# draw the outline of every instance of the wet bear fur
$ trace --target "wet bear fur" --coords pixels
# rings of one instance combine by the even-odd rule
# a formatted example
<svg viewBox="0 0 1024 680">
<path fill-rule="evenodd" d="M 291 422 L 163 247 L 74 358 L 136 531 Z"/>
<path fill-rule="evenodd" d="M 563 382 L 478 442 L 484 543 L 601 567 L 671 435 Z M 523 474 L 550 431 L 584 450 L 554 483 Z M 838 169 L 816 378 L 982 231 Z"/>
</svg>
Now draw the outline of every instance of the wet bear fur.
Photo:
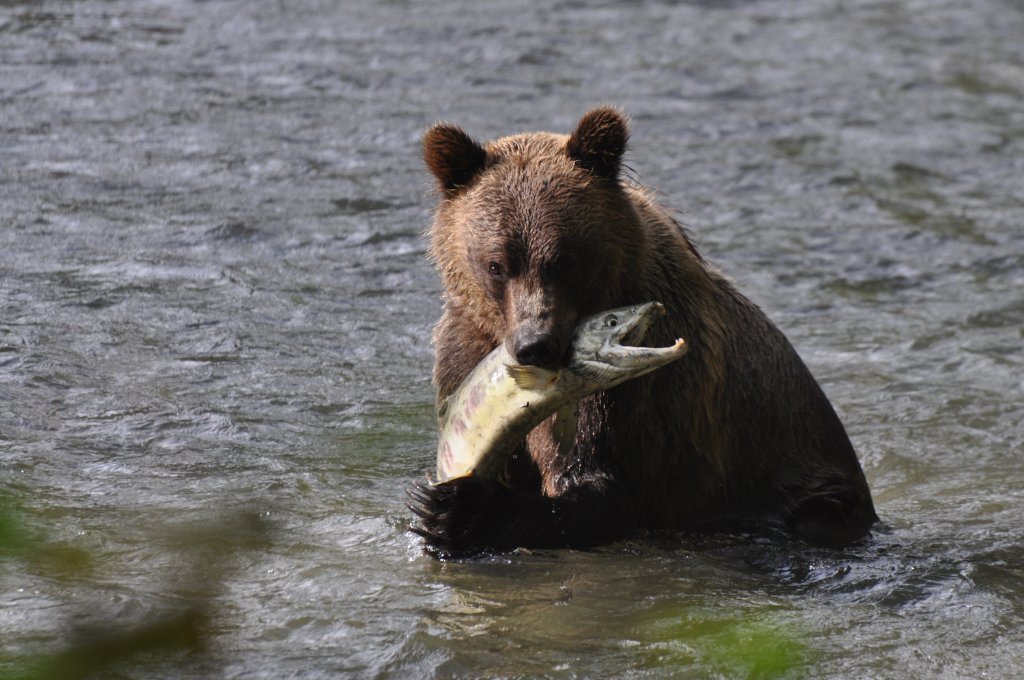
<svg viewBox="0 0 1024 680">
<path fill-rule="evenodd" d="M 726 529 L 752 522 L 783 527 L 812 545 L 840 547 L 861 539 L 877 519 L 865 478 L 844 428 L 821 389 L 787 339 L 760 310 L 702 258 L 684 230 L 644 189 L 620 178 L 628 136 L 628 121 L 614 108 L 589 110 L 572 134 L 530 133 L 500 138 L 481 146 L 458 127 L 438 123 L 423 140 L 424 160 L 437 181 L 440 198 L 429 233 L 430 252 L 443 280 L 444 310 L 434 333 L 436 359 L 433 375 L 439 403 L 452 393 L 480 360 L 502 342 L 523 363 L 552 367 L 564 362 L 578 318 L 614 307 L 659 300 L 668 313 L 652 327 L 644 344 L 661 347 L 684 337 L 691 349 L 685 358 L 650 374 L 581 401 L 576 441 L 568 455 L 558 456 L 549 419 L 530 434 L 500 481 L 467 477 L 437 485 L 419 484 L 412 489 L 410 507 L 419 519 L 411 528 L 424 538 L 427 551 L 441 558 L 523 548 L 585 547 L 626 537 L 639 529 Z"/>
</svg>

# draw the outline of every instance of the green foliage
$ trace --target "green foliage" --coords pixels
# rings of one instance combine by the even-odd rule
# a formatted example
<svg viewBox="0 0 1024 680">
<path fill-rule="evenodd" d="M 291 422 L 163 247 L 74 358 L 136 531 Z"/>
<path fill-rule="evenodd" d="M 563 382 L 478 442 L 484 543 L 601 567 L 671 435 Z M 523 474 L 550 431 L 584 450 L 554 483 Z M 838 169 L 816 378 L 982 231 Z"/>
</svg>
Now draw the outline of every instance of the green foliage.
<svg viewBox="0 0 1024 680">
<path fill-rule="evenodd" d="M 781 626 L 763 622 L 734 622 L 712 637 L 706 651 L 706 658 L 713 665 L 749 678 L 772 678 L 782 676 L 806 662 L 807 649 L 792 633 Z"/>
<path fill-rule="evenodd" d="M 204 616 L 201 612 L 192 609 L 164 617 L 152 622 L 126 627 L 100 628 L 80 635 L 80 641 L 60 651 L 40 654 L 23 662 L 20 667 L 10 676 L 11 680 L 75 680 L 93 677 L 125 660 L 156 652 L 185 651 L 202 650 L 204 637 L 202 625 Z"/>
<path fill-rule="evenodd" d="M 65 636 L 73 641 L 58 648 L 17 657 L 0 651 L 0 674 L 12 680 L 73 680 L 107 676 L 126 662 L 167 663 L 205 650 L 211 602 L 227 573 L 227 559 L 239 550 L 266 546 L 268 530 L 262 519 L 252 513 L 236 513 L 201 527 L 167 532 L 176 553 L 181 553 L 184 580 L 162 598 L 176 603 L 142 620 L 125 621 L 112 617 L 95 621 L 87 627 L 70 630 Z M 30 571 L 61 582 L 91 574 L 96 568 L 96 559 L 83 549 L 50 541 L 42 533 L 27 526 L 27 514 L 12 497 L 0 493 L 0 565 L 11 560 L 19 561 Z M 217 557 L 211 560 L 208 553 L 215 546 Z"/>
<path fill-rule="evenodd" d="M 637 634 L 648 651 L 645 666 L 649 668 L 695 667 L 731 678 L 761 679 L 799 676 L 798 670 L 811 662 L 811 653 L 796 629 L 782 621 L 775 610 L 755 608 L 729 612 L 712 612 L 667 603 L 647 612 L 639 623 Z"/>
</svg>

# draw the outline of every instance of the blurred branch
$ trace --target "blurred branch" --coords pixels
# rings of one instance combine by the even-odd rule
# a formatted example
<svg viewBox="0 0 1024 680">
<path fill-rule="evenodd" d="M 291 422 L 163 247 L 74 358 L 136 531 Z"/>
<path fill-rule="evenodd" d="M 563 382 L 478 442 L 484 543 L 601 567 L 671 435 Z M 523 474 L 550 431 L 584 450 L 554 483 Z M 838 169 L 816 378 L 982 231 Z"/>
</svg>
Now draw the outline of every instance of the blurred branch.
<svg viewBox="0 0 1024 680">
<path fill-rule="evenodd" d="M 120 662 L 141 654 L 165 651 L 200 651 L 205 648 L 203 626 L 207 616 L 196 609 L 188 609 L 183 612 L 165 617 L 159 620 L 121 630 L 116 629 L 98 630 L 82 634 L 80 641 L 63 651 L 44 655 L 30 661 L 22 671 L 15 671 L 12 680 L 74 680 L 87 678 Z"/>
<path fill-rule="evenodd" d="M 243 551 L 264 549 L 271 543 L 271 529 L 266 519 L 253 511 L 225 512 L 213 520 L 187 526 L 180 525 L 162 529 L 148 546 L 159 546 L 181 557 L 160 594 L 179 605 L 167 607 L 145 620 L 127 623 L 116 615 L 98 616 L 88 613 L 93 623 L 72 633 L 73 642 L 63 649 L 42 652 L 21 660 L 0 656 L 0 661 L 16 663 L 16 667 L 8 677 L 14 680 L 73 680 L 100 676 L 117 664 L 160 652 L 174 655 L 200 653 L 207 649 L 209 620 L 215 612 L 214 603 L 228 577 L 237 565 L 235 558 Z M 27 528 L 22 518 L 26 515 L 9 495 L 0 493 L 0 560 L 11 558 L 21 561 L 32 571 L 80 576 L 91 571 L 94 558 L 81 548 L 51 543 L 37 531 Z"/>
</svg>

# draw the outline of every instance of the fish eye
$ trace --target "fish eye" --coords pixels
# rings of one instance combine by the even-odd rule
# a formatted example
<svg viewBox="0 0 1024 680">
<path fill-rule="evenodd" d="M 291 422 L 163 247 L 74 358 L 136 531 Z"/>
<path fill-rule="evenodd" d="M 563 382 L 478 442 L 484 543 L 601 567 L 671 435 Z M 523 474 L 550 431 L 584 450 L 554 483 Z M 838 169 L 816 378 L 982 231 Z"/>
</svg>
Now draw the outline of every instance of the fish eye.
<svg viewBox="0 0 1024 680">
<path fill-rule="evenodd" d="M 613 327 L 617 326 L 618 322 L 617 316 L 613 314 L 608 314 L 605 318 L 604 322 L 606 327 Z"/>
</svg>

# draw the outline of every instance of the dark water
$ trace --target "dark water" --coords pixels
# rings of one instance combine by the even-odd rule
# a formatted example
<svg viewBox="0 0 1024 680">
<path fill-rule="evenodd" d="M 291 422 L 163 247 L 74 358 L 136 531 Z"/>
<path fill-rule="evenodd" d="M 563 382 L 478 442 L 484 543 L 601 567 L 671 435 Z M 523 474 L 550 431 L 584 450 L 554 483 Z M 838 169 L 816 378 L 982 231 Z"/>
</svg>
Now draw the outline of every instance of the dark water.
<svg viewBox="0 0 1024 680">
<path fill-rule="evenodd" d="M 117 677 L 768 677 L 1013 677 L 1024 667 L 1024 181 L 1024 5 L 1014 0 L 883 2 L 326 2 L 113 2 L 0 2 L 0 492 L 40 548 L 0 556 L 0 673 L 73 641 L 78 626 L 142 623 L 201 596 L 212 607 L 207 653 L 172 656 L 170 666 L 134 658 Z M 433 465 L 430 326 L 439 314 L 439 284 L 423 252 L 431 200 L 417 145 L 424 129 L 438 118 L 456 121 L 481 138 L 530 129 L 568 131 L 587 106 L 617 103 L 634 117 L 631 171 L 678 211 L 704 251 L 779 322 L 817 375 L 848 426 L 888 529 L 862 548 L 839 554 L 736 538 L 657 538 L 585 552 L 522 554 L 463 564 L 433 563 L 405 531 L 404 486 Z"/>
</svg>

